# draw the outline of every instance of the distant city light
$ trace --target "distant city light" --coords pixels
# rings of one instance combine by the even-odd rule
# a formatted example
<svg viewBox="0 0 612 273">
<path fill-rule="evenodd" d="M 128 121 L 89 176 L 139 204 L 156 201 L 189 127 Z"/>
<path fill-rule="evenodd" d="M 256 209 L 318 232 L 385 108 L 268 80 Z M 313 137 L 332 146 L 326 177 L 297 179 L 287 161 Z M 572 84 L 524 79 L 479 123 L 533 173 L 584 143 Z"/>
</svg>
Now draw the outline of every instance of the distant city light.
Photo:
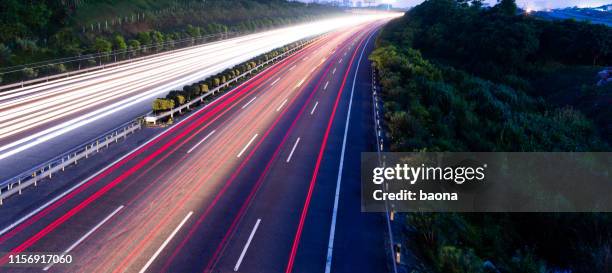
<svg viewBox="0 0 612 273">
<path fill-rule="evenodd" d="M 611 3 L 611 0 L 516 0 L 517 6 L 526 9 L 528 6 L 532 11 L 543 10 L 561 8 L 568 7 L 572 7 L 576 6 L 581 8 L 588 7 L 597 7 Z M 411 7 L 419 4 L 423 2 L 423 0 L 377 0 L 376 3 L 379 4 L 384 3 L 388 3 L 392 2 L 393 6 L 402 7 Z M 485 0 L 485 3 L 489 5 L 495 5 L 497 2 L 497 0 Z"/>
</svg>

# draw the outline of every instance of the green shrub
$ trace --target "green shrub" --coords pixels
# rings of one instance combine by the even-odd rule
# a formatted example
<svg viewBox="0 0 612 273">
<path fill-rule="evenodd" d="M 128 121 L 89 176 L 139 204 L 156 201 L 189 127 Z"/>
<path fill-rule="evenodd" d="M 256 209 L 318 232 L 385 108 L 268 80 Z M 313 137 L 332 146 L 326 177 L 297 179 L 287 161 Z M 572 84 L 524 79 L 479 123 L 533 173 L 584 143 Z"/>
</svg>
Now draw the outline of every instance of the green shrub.
<svg viewBox="0 0 612 273">
<path fill-rule="evenodd" d="M 456 273 L 476 273 L 483 272 L 482 267 L 483 261 L 475 255 L 473 250 L 464 250 L 454 246 L 445 246 L 440 249 L 438 254 L 436 267 L 439 272 Z"/>
<path fill-rule="evenodd" d="M 166 111 L 171 109 L 174 108 L 175 103 L 174 102 L 172 99 L 158 98 L 153 101 L 153 106 L 152 104 L 153 111 L 157 113 L 158 112 Z"/>
<path fill-rule="evenodd" d="M 27 67 L 29 68 L 24 68 L 22 71 L 23 76 L 28 79 L 32 79 L 37 77 L 38 75 L 38 71 L 32 68 Z"/>
</svg>

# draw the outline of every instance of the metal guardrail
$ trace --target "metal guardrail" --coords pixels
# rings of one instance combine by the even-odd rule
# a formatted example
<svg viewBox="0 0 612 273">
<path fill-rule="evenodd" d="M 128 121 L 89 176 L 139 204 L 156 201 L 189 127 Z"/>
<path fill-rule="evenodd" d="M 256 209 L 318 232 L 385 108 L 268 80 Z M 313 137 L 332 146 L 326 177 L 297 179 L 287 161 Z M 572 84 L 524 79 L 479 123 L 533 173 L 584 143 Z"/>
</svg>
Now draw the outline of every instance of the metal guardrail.
<svg viewBox="0 0 612 273">
<path fill-rule="evenodd" d="M 78 161 L 98 152 L 103 148 L 107 148 L 111 143 L 116 142 L 123 138 L 124 139 L 129 135 L 142 128 L 142 116 L 111 130 L 96 138 L 82 144 L 65 153 L 26 171 L 14 177 L 0 183 L 0 205 L 3 205 L 3 200 L 15 194 L 21 194 L 24 189 L 32 185 L 37 186 L 38 182 L 46 178 L 51 178 L 55 173 L 66 170 L 64 169 L 72 164 L 77 165 Z"/>
<path fill-rule="evenodd" d="M 373 115 L 376 137 L 376 149 L 378 156 L 379 166 L 386 166 L 386 158 L 380 154 L 384 152 L 384 139 L 385 137 L 383 127 L 379 121 L 384 119 L 382 114 L 383 110 L 383 103 L 381 99 L 381 86 L 378 81 L 379 73 L 374 62 L 371 62 L 371 79 L 372 83 L 371 87 L 372 93 Z M 397 244 L 395 238 L 394 240 L 392 222 L 396 216 L 396 212 L 392 203 L 389 207 L 388 201 L 385 201 L 385 220 L 387 228 L 386 232 L 388 237 L 384 239 L 388 244 L 386 251 L 389 256 L 388 262 L 394 273 L 398 273 L 398 265 L 402 265 L 402 259 L 401 244 Z M 388 190 L 388 184 L 382 190 Z"/>
<path fill-rule="evenodd" d="M 224 88 L 229 86 L 233 83 L 267 65 L 285 57 L 304 47 L 304 45 L 308 44 L 311 40 L 304 42 L 293 48 L 271 59 L 266 61 L 255 67 L 247 71 L 224 83 L 202 95 L 178 107 L 172 109 L 168 111 L 162 113 L 158 115 L 148 116 L 145 117 L 145 122 L 147 123 L 156 124 L 158 120 L 164 118 L 169 117 L 173 118 L 175 113 L 182 113 L 183 110 L 189 110 L 194 104 L 203 102 L 206 97 L 213 95 L 217 92 Z"/>
</svg>

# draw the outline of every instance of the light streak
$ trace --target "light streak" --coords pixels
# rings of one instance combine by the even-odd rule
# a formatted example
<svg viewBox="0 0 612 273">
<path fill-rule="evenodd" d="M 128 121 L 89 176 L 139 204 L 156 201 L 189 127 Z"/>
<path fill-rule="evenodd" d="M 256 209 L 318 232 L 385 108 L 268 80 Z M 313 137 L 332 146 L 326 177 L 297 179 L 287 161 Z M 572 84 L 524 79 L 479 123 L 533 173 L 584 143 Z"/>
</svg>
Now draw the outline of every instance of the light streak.
<svg viewBox="0 0 612 273">
<path fill-rule="evenodd" d="M 390 14 L 372 14 L 368 15 L 355 15 L 309 23 L 250 35 L 164 54 L 128 64 L 17 89 L 0 93 L 0 144 L 0 160 L 9 157 L 108 116 L 136 105 L 141 105 L 171 90 L 196 81 L 283 45 L 306 38 L 390 16 Z M 10 136 L 19 137 L 7 143 Z"/>
</svg>

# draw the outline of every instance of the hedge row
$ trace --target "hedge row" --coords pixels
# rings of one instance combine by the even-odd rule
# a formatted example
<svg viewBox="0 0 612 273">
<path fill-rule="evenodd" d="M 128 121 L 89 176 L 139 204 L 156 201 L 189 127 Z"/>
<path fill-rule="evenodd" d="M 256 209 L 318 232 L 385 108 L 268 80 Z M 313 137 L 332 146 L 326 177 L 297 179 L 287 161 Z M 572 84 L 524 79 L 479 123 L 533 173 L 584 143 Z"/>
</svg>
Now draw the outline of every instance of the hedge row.
<svg viewBox="0 0 612 273">
<path fill-rule="evenodd" d="M 153 112 L 156 114 L 167 111 L 185 104 L 213 89 L 218 87 L 248 71 L 286 52 L 310 42 L 312 40 L 301 40 L 273 50 L 253 58 L 242 63 L 234 66 L 214 75 L 210 76 L 205 79 L 189 85 L 185 85 L 181 90 L 173 90 L 168 93 L 165 98 L 158 98 L 154 100 L 152 104 Z M 228 90 L 237 84 L 247 79 L 247 76 L 225 87 L 220 89 L 220 91 Z M 258 71 L 262 69 L 262 66 Z M 207 97 L 211 98 L 212 96 Z"/>
</svg>

